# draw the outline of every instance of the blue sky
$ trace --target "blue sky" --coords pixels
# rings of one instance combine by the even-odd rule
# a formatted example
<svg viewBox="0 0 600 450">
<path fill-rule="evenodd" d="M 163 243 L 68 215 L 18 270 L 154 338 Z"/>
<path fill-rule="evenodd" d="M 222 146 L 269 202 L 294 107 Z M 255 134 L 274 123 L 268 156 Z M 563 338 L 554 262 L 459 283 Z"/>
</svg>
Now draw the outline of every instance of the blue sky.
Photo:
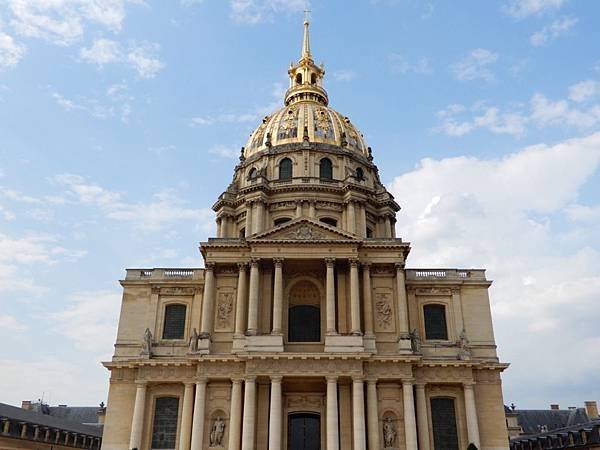
<svg viewBox="0 0 600 450">
<path fill-rule="evenodd" d="M 119 283 L 126 267 L 202 266 L 197 243 L 215 232 L 211 205 L 230 180 L 239 150 L 261 117 L 281 106 L 289 62 L 299 57 L 304 0 L 0 0 L 0 340 L 0 384 L 5 387 L 0 401 L 14 403 L 43 396 L 52 403 L 95 404 L 106 399 L 107 373 L 98 362 L 111 356 L 120 299 Z M 310 1 L 312 52 L 326 66 L 326 85 L 332 105 L 359 126 L 373 150 L 383 180 L 402 206 L 396 231 L 413 245 L 409 267 L 485 267 L 495 283 L 491 290 L 496 336 L 502 360 L 513 363 L 504 376 L 505 401 L 521 407 L 580 406 L 584 400 L 599 399 L 600 333 L 596 325 L 600 307 L 600 54 L 599 3 L 571 0 L 428 1 L 405 0 Z"/>
</svg>

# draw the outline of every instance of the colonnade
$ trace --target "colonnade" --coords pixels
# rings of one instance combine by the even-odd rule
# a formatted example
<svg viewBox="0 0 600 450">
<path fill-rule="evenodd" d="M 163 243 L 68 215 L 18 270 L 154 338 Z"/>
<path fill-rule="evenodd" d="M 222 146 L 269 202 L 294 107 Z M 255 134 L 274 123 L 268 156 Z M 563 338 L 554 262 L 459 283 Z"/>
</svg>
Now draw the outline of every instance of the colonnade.
<svg viewBox="0 0 600 450">
<path fill-rule="evenodd" d="M 366 203 L 358 200 L 348 200 L 344 205 L 343 214 L 341 218 L 340 228 L 359 236 L 366 237 L 367 223 Z M 246 201 L 246 214 L 244 230 L 244 236 L 248 237 L 254 234 L 259 233 L 269 228 L 266 224 L 269 220 L 268 204 L 263 200 L 257 199 Z M 238 237 L 236 225 L 237 220 L 234 214 L 222 212 L 216 220 L 217 226 L 216 238 Z M 375 237 L 391 238 L 395 237 L 393 215 L 381 214 L 373 231 Z M 316 218 L 317 214 L 316 200 L 295 200 L 294 218 L 298 218 L 304 215 L 310 218 Z"/>
<path fill-rule="evenodd" d="M 259 305 L 261 278 L 260 259 L 252 258 L 249 263 L 238 263 L 238 277 L 234 336 L 240 338 L 246 335 L 259 335 Z M 349 272 L 350 308 L 350 335 L 361 336 L 374 337 L 374 325 L 370 265 L 368 262 L 361 263 L 357 258 L 348 259 Z M 336 262 L 335 258 L 324 258 L 326 275 L 325 290 L 325 312 L 326 335 L 338 335 L 336 315 L 336 287 L 335 282 Z M 283 258 L 272 258 L 274 268 L 272 318 L 271 334 L 280 336 L 283 332 L 284 295 L 283 288 Z M 207 263 L 205 270 L 205 284 L 203 297 L 200 333 L 204 337 L 209 335 L 213 328 L 213 314 L 215 299 L 215 286 L 214 263 Z M 409 330 L 408 311 L 403 264 L 396 264 L 397 296 L 396 300 L 399 331 L 400 336 L 408 336 Z M 362 308 L 359 275 L 359 267 L 362 266 Z M 363 321 L 364 331 L 361 326 L 361 309 L 364 313 Z"/>
<path fill-rule="evenodd" d="M 256 450 L 257 399 L 256 376 L 247 376 L 243 379 L 231 378 L 231 401 L 229 425 L 224 442 L 228 443 L 228 450 Z M 381 449 L 377 379 L 358 376 L 352 378 L 352 434 L 353 450 L 377 450 Z M 409 379 L 397 380 L 402 385 L 405 450 L 430 450 L 430 440 L 426 384 Z M 178 450 L 203 450 L 204 432 L 208 379 L 202 378 L 196 381 L 184 383 L 183 405 L 180 420 Z M 270 376 L 270 402 L 269 407 L 268 450 L 282 450 L 284 439 L 282 376 Z M 326 386 L 325 431 L 326 450 L 340 450 L 338 394 L 338 376 L 325 376 Z M 132 421 L 129 449 L 141 449 L 145 413 L 147 382 L 138 382 Z M 480 448 L 480 442 L 473 383 L 466 381 L 463 385 L 468 441 Z M 364 382 L 366 381 L 366 414 Z M 413 392 L 416 391 L 416 412 Z M 242 404 L 242 382 L 244 389 Z"/>
</svg>

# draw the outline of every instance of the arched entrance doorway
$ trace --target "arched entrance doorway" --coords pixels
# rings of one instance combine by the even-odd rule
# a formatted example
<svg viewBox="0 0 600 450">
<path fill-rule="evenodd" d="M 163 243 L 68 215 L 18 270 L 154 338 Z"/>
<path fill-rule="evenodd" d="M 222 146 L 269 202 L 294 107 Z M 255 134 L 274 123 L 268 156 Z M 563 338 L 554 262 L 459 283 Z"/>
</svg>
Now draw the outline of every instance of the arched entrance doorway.
<svg viewBox="0 0 600 450">
<path fill-rule="evenodd" d="M 313 413 L 294 413 L 289 415 L 288 420 L 288 450 L 320 450 L 321 435 L 320 428 L 320 415 Z"/>
</svg>

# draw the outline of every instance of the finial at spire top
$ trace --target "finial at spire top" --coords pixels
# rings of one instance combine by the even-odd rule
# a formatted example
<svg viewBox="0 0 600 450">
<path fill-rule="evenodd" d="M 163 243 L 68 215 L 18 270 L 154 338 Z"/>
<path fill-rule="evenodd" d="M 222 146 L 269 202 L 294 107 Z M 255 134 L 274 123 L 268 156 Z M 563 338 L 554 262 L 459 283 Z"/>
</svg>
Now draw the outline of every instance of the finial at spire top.
<svg viewBox="0 0 600 450">
<path fill-rule="evenodd" d="M 307 9 L 303 12 L 305 13 L 304 24 L 304 35 L 303 39 L 302 58 L 310 58 L 311 56 L 310 48 L 309 33 L 309 18 L 310 10 Z"/>
</svg>

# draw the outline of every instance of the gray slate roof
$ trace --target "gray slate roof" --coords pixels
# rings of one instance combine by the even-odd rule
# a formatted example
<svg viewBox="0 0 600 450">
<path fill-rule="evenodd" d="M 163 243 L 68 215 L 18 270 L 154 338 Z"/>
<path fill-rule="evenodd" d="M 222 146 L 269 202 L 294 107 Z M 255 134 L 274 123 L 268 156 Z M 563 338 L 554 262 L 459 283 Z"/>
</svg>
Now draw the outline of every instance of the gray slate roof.
<svg viewBox="0 0 600 450">
<path fill-rule="evenodd" d="M 81 423 L 74 422 L 65 418 L 48 415 L 35 411 L 29 411 L 21 408 L 6 404 L 0 402 L 0 417 L 11 419 L 64 430 L 97 437 L 102 437 L 102 428 L 97 426 L 85 425 Z"/>
<path fill-rule="evenodd" d="M 53 417 L 64 419 L 71 422 L 93 425 L 97 424 L 98 418 L 97 413 L 99 409 L 98 407 L 72 407 L 58 406 L 56 407 L 49 407 L 49 415 Z"/>
<path fill-rule="evenodd" d="M 584 408 L 578 408 L 570 410 L 522 410 L 518 409 L 513 411 L 519 415 L 517 419 L 525 434 L 539 434 L 540 430 L 539 426 L 547 426 L 548 431 L 564 428 L 586 423 L 590 421 Z"/>
</svg>

